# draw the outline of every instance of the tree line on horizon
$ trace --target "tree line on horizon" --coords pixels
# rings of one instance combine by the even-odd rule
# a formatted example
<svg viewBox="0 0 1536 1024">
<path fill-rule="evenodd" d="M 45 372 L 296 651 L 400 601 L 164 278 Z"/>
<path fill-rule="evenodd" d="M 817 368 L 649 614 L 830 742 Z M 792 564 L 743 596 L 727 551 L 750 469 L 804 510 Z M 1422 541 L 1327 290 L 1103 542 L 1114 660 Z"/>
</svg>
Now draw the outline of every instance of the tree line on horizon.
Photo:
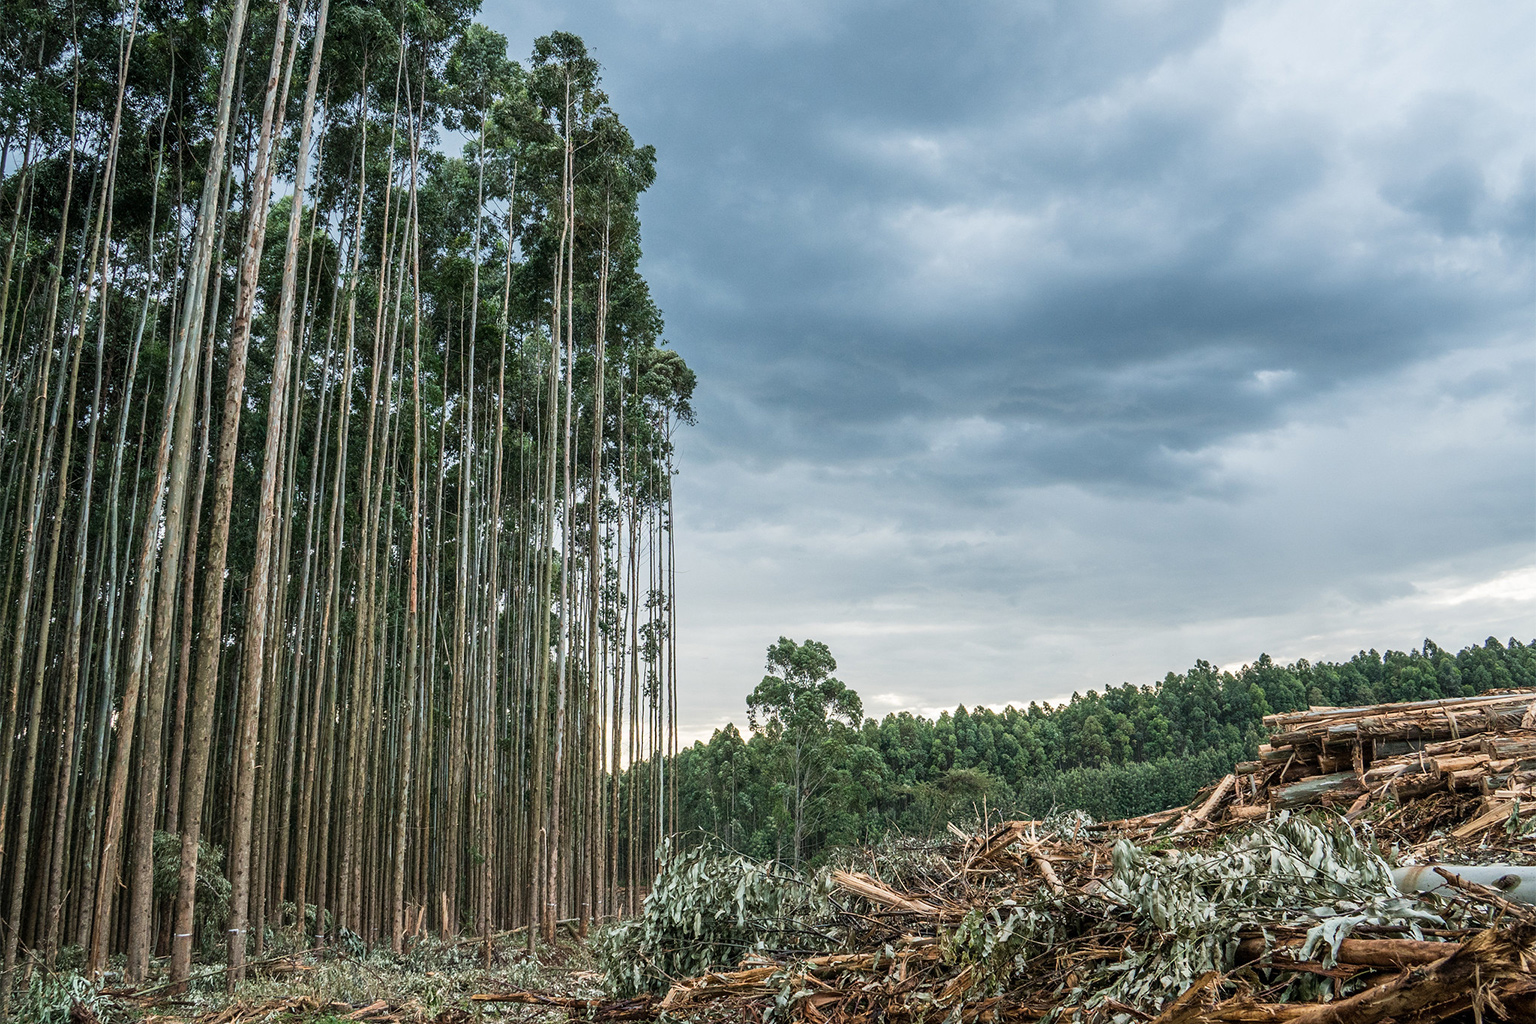
<svg viewBox="0 0 1536 1024">
<path fill-rule="evenodd" d="M 1426 640 L 1421 650 L 1359 653 L 1347 661 L 1275 663 L 1267 654 L 1233 673 L 1203 661 L 1150 685 L 1123 684 L 1072 696 L 1066 703 L 967 709 L 964 705 L 931 719 L 905 712 L 865 719 L 858 695 L 833 676 L 837 663 L 824 643 L 781 639 L 768 649 L 768 674 L 748 698 L 750 732 L 729 725 L 678 753 L 681 829 L 687 842 L 709 840 L 758 859 L 813 864 L 837 848 L 871 842 L 892 832 L 935 837 L 951 822 L 975 821 L 983 814 L 1027 819 L 1082 809 L 1098 820 L 1120 819 L 1187 804 L 1205 786 L 1254 756 L 1267 737 L 1263 716 L 1315 706 L 1349 706 L 1467 696 L 1494 689 L 1536 686 L 1536 642 L 1488 640 L 1453 654 Z"/>
<path fill-rule="evenodd" d="M 671 477 L 674 428 L 692 420 L 693 371 L 662 340 L 662 320 L 640 271 L 639 197 L 655 180 L 655 151 L 634 141 L 600 87 L 598 63 L 574 34 L 542 36 L 523 64 L 508 57 L 507 39 L 472 21 L 479 0 L 296 0 L 121 4 L 98 0 L 7 0 L 0 12 L 0 584 L 0 1013 L 18 977 L 66 965 L 143 980 L 153 957 L 169 955 L 171 982 L 185 984 L 194 948 L 227 960 L 231 985 L 268 942 L 351 936 L 400 948 L 407 935 L 582 923 L 630 908 L 676 818 L 674 580 Z M 443 132 L 464 140 L 462 156 L 441 151 Z"/>
</svg>

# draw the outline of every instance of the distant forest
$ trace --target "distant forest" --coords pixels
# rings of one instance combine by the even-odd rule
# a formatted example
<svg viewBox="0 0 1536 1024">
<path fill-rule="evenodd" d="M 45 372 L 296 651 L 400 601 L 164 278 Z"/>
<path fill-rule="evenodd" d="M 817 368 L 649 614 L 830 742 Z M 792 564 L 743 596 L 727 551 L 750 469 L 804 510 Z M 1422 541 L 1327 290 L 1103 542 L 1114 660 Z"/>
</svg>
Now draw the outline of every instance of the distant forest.
<svg viewBox="0 0 1536 1024">
<path fill-rule="evenodd" d="M 769 672 L 748 702 L 758 729 L 747 738 L 733 724 L 681 751 L 677 764 L 682 828 L 760 858 L 812 861 L 834 847 L 875 839 L 892 829 L 928 836 L 955 822 L 976 818 L 983 807 L 1010 817 L 1038 817 L 1078 808 L 1104 821 L 1187 804 L 1201 787 L 1229 771 L 1236 762 L 1253 758 L 1266 736 L 1262 716 L 1314 706 L 1345 706 L 1469 695 L 1500 688 L 1536 686 L 1536 643 L 1490 639 L 1453 654 L 1426 640 L 1421 651 L 1361 652 L 1344 663 L 1276 663 L 1266 654 L 1237 672 L 1223 671 L 1204 661 L 1151 685 L 1125 685 L 1073 696 L 1067 704 L 968 710 L 964 705 L 931 720 L 905 712 L 876 720 L 863 717 L 859 697 L 830 675 L 837 667 L 825 645 L 781 640 L 769 650 Z"/>
</svg>

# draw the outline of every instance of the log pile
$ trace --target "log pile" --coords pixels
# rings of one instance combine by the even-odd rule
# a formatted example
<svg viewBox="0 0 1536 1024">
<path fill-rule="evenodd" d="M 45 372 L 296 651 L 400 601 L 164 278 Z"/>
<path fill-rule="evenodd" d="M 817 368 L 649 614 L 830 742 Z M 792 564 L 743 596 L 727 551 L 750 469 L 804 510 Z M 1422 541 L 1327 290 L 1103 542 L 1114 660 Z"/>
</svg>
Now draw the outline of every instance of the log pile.
<svg viewBox="0 0 1536 1024">
<path fill-rule="evenodd" d="M 1172 823 L 1174 834 L 1267 819 L 1280 811 L 1308 807 L 1333 808 L 1353 821 L 1391 806 L 1401 819 L 1448 827 L 1448 841 L 1468 840 L 1505 825 L 1521 801 L 1536 811 L 1536 689 L 1496 691 L 1475 697 L 1350 708 L 1317 708 L 1265 717 L 1272 739 L 1260 747 L 1258 759 L 1240 764 L 1205 795 L 1188 807 L 1109 824 L 1112 829 L 1149 835 Z M 1429 799 L 1440 814 L 1407 815 L 1409 806 Z M 1428 840 L 1427 835 L 1414 835 L 1413 846 Z"/>
</svg>

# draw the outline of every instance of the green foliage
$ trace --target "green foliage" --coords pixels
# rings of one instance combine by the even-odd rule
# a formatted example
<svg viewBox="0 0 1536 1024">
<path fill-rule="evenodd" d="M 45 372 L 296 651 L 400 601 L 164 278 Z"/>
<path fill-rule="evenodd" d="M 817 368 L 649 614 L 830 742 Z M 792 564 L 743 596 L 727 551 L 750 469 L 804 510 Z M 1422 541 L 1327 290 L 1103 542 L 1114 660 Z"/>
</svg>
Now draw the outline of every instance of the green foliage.
<svg viewBox="0 0 1536 1024">
<path fill-rule="evenodd" d="M 1095 768 L 1077 768 L 1047 773 L 1021 783 L 1010 806 L 1015 817 L 1041 818 L 1054 809 L 1079 809 L 1102 821 L 1131 817 L 1189 803 L 1204 785 L 1228 772 L 1234 763 L 1249 755 L 1245 748 L 1236 744 L 1182 757 L 1165 757 L 1152 761 Z"/>
<path fill-rule="evenodd" d="M 1141 935 L 1119 961 L 1097 960 L 1084 963 L 1068 1003 L 1098 1005 L 1111 998 L 1130 1005 L 1155 1006 L 1175 997 L 1207 970 L 1232 971 L 1240 931 L 1285 924 L 1309 929 L 1299 956 L 1334 963 L 1340 943 L 1360 924 L 1400 926 L 1419 937 L 1421 926 L 1445 923 L 1394 889 L 1389 868 L 1341 818 L 1314 821 L 1283 814 L 1274 822 L 1259 826 L 1213 851 L 1158 850 L 1121 840 L 1113 851 L 1113 873 L 1107 885 L 1095 894 L 1059 901 L 1038 889 L 1034 903 L 1016 906 L 1012 901 L 971 912 L 945 941 L 945 957 L 954 966 L 972 966 L 981 982 L 976 997 L 999 991 L 1033 960 L 1072 938 L 1101 929 L 1106 919 L 1132 924 Z M 1305 976 L 1290 983 L 1290 998 L 1313 998 L 1320 979 Z"/>
<path fill-rule="evenodd" d="M 768 672 L 747 699 L 749 722 L 775 741 L 771 749 L 774 756 L 764 762 L 765 776 L 790 823 L 789 849 L 795 866 L 800 865 L 807 828 L 825 824 L 846 801 L 830 799 L 840 792 L 849 795 L 855 777 L 877 771 L 878 762 L 861 749 L 853 729 L 862 718 L 862 704 L 856 693 L 831 675 L 837 665 L 827 645 L 811 639 L 799 644 L 783 636 L 766 651 Z"/>
<path fill-rule="evenodd" d="M 1157 992 L 1171 999 L 1207 970 L 1230 970 L 1241 929 L 1283 922 L 1311 925 L 1301 956 L 1307 960 L 1321 945 L 1331 966 L 1341 942 L 1357 925 L 1406 923 L 1419 938 L 1418 925 L 1444 923 L 1401 896 L 1392 883 L 1390 868 L 1341 818 L 1329 817 L 1321 824 L 1283 812 L 1274 823 L 1258 826 L 1212 852 L 1170 850 L 1150 851 L 1123 840 L 1114 847 L 1114 872 L 1108 889 L 1126 906 L 1139 929 L 1162 938 L 1116 966 L 1117 979 L 1105 994 L 1114 998 L 1144 1000 Z"/>
<path fill-rule="evenodd" d="M 973 910 L 952 929 L 941 928 L 937 939 L 951 975 L 968 970 L 972 981 L 966 1000 L 986 998 L 1041 970 L 1049 970 L 1062 951 L 1090 936 L 1102 943 L 1106 927 L 1124 926 L 1138 933 L 1119 959 L 1088 957 L 1073 969 L 1078 981 L 1063 1005 L 1101 1006 L 1108 999 L 1146 1008 L 1164 1005 L 1206 971 L 1233 972 L 1240 932 L 1285 926 L 1307 930 L 1298 957 L 1334 964 L 1341 943 L 1359 926 L 1389 926 L 1420 938 L 1424 927 L 1445 927 L 1447 920 L 1395 889 L 1389 867 L 1357 829 L 1334 815 L 1305 818 L 1283 812 L 1274 822 L 1262 824 L 1209 850 L 1161 849 L 1121 840 L 1112 851 L 1112 873 L 1102 886 L 1060 897 L 1037 885 L 1026 899 L 1002 898 Z M 802 957 L 840 948 L 847 935 L 838 925 L 872 910 L 847 893 L 836 899 L 842 919 L 833 910 L 827 871 L 814 879 L 703 846 L 671 856 L 664 863 L 641 917 L 608 930 L 597 939 L 597 959 L 615 996 L 664 991 L 671 981 L 738 963 L 748 955 L 769 953 L 786 968 Z M 953 861 L 939 855 L 935 842 L 897 843 L 888 838 L 846 859 L 847 866 L 917 890 L 952 878 Z M 1284 998 L 1315 998 L 1327 978 L 1286 975 Z M 1087 819 L 1076 813 L 1049 817 L 1040 828 L 1043 835 L 1075 835 Z M 1253 966 L 1243 969 L 1253 984 L 1274 985 Z M 797 996 L 786 986 L 780 1006 Z"/>
<path fill-rule="evenodd" d="M 563 934 L 557 947 L 545 950 L 557 964 L 548 973 L 540 959 L 527 957 L 521 933 L 504 933 L 491 937 L 488 964 L 485 944 L 428 937 L 410 944 L 403 954 L 394 954 L 387 943 L 359 955 L 333 953 L 313 960 L 311 969 L 298 974 L 255 972 L 236 988 L 235 999 L 251 1006 L 296 996 L 311 996 L 323 1005 L 340 1002 L 361 1005 L 381 999 L 396 1005 L 416 1006 L 421 1020 L 434 1020 L 446 1010 L 446 1019 L 458 1019 L 450 1008 L 467 1006 L 470 994 L 494 989 L 569 990 L 571 972 L 587 965 L 582 950 L 569 944 Z M 227 1006 L 224 975 L 211 975 L 193 983 L 193 997 L 206 1006 Z M 581 994 L 597 994 L 595 989 L 582 985 Z M 312 1024 L 310 1017 L 303 1017 L 303 1024 Z"/>
<path fill-rule="evenodd" d="M 223 940 L 223 927 L 228 914 L 232 888 L 223 869 L 224 850 L 200 838 L 194 894 L 194 932 L 205 955 L 210 955 L 220 948 Z M 180 834 L 156 830 L 153 835 L 153 892 L 161 900 L 174 900 L 178 890 L 181 846 Z"/>
<path fill-rule="evenodd" d="M 665 851 L 659 871 L 639 917 L 622 922 L 598 934 L 593 943 L 599 969 L 605 974 L 611 994 L 623 998 L 643 992 L 664 992 L 673 978 L 696 976 L 716 967 L 733 966 L 749 954 L 788 950 L 819 951 L 831 944 L 826 932 L 831 912 L 825 880 L 811 881 L 778 865 L 760 863 L 708 846 L 675 852 Z"/>
<path fill-rule="evenodd" d="M 830 675 L 836 668 L 836 662 L 826 644 L 808 639 L 801 645 L 783 636 L 767 650 L 768 673 L 747 700 L 749 722 L 755 730 L 761 720 L 766 727 L 775 724 L 792 737 L 821 730 L 832 716 L 846 719 L 850 725 L 857 725 L 862 717 L 862 704 L 856 694 Z"/>
<path fill-rule="evenodd" d="M 101 994 L 100 989 L 81 974 L 60 972 L 52 974 L 36 973 L 12 1005 L 13 1019 L 31 1024 L 71 1024 L 77 1018 L 72 1015 L 72 1008 L 77 1004 L 104 1021 L 113 1016 L 110 1003 Z"/>
<path fill-rule="evenodd" d="M 86 952 L 83 946 L 78 944 L 68 944 L 60 947 L 55 963 L 55 969 L 61 973 L 77 972 L 83 970 L 86 964 Z"/>
</svg>

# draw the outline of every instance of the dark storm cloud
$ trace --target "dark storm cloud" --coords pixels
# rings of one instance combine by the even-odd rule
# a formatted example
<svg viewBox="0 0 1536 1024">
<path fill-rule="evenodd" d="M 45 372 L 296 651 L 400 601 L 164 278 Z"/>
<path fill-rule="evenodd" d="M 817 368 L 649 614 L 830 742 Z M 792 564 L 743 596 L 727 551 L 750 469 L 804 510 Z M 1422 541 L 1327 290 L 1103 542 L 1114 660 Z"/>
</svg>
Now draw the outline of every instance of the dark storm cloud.
<svg viewBox="0 0 1536 1024">
<path fill-rule="evenodd" d="M 911 442 L 901 424 L 968 414 L 1038 425 L 1054 433 L 1033 468 L 1036 477 L 1178 483 L 1146 470 L 1163 449 L 1193 450 L 1270 423 L 1296 388 L 1317 389 L 1392 370 L 1437 349 L 1530 315 L 1528 269 L 1536 174 L 1528 164 L 1517 188 L 1493 195 L 1479 166 L 1492 113 L 1478 97 L 1433 94 L 1363 156 L 1333 125 L 1279 113 L 1259 123 L 1240 109 L 1253 90 L 1236 71 L 1206 87 L 1164 82 L 1220 29 L 1230 5 L 1101 3 L 957 5 L 917 3 L 725 8 L 623 3 L 578 17 L 637 136 L 659 145 L 661 177 L 646 206 L 649 267 L 673 329 L 706 381 L 698 405 L 710 425 L 706 449 L 719 458 L 857 460 Z M 1346 239 L 1364 258 L 1338 260 L 1339 231 L 1305 202 L 1328 191 L 1353 163 L 1402 221 L 1363 225 Z M 1438 268 L 1437 249 L 1447 238 L 1496 238 L 1506 264 L 1487 280 Z M 1289 387 L 1253 387 L 1263 373 L 1284 373 Z"/>
<path fill-rule="evenodd" d="M 681 33 L 664 61 L 630 52 L 623 40 L 593 39 L 661 153 L 661 179 L 646 208 L 652 273 L 674 329 L 707 382 L 698 404 L 709 426 L 700 455 L 770 464 L 783 458 L 849 462 L 907 451 L 926 423 L 973 414 L 1044 431 L 995 467 L 1014 479 L 1178 487 L 1189 481 L 1161 457 L 1271 424 L 1293 394 L 1387 372 L 1474 333 L 1512 324 L 1529 312 L 1528 288 L 1509 285 L 1510 266 L 1487 282 L 1437 270 L 1435 247 L 1447 236 L 1496 236 L 1517 265 L 1528 247 L 1531 174 L 1512 195 L 1492 196 L 1476 165 L 1476 100 L 1446 96 L 1410 116 L 1373 167 L 1384 202 L 1423 223 L 1392 223 L 1349 240 L 1377 257 L 1341 265 L 1331 224 L 1276 226 L 1359 157 L 1318 123 L 1241 124 L 1233 109 L 1242 94 L 1159 88 L 1146 79 L 1201 46 L 1221 24 L 1221 5 L 1038 5 L 965 11 L 916 4 L 854 7 L 764 29 L 765 37 Z M 1258 387 L 1264 373 L 1281 376 L 1286 386 Z"/>
</svg>

